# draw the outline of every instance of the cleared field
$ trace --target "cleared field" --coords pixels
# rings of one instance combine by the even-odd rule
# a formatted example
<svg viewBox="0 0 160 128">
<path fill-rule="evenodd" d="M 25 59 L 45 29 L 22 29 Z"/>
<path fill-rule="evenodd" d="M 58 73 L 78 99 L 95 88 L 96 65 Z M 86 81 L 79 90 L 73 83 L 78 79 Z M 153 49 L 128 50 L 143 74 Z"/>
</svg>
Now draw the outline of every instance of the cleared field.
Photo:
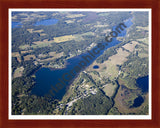
<svg viewBox="0 0 160 128">
<path fill-rule="evenodd" d="M 38 59 L 39 62 L 50 61 L 54 60 L 63 56 L 63 52 L 59 53 L 51 52 L 48 54 L 53 57 L 50 57 L 46 59 Z"/>
<path fill-rule="evenodd" d="M 27 29 L 28 32 L 33 33 L 33 30 L 35 29 Z"/>
<path fill-rule="evenodd" d="M 13 76 L 13 78 L 21 77 L 23 73 L 24 67 L 23 66 L 18 68 L 17 68 L 14 73 Z"/>
<path fill-rule="evenodd" d="M 25 50 L 27 51 L 21 51 L 22 54 L 27 53 L 29 53 L 33 51 L 34 50 L 27 50 L 29 51 Z"/>
<path fill-rule="evenodd" d="M 21 62 L 21 57 L 19 53 L 20 52 L 13 52 L 12 55 L 12 57 L 16 57 L 19 62 Z"/>
<path fill-rule="evenodd" d="M 108 27 L 108 25 L 94 25 L 94 27 L 102 28 L 103 27 Z"/>
<path fill-rule="evenodd" d="M 148 50 L 149 46 L 148 43 L 149 45 L 148 38 L 141 38 L 143 39 L 138 39 L 136 40 L 144 42 L 142 43 L 138 43 L 138 46 L 140 47 L 136 48 L 136 51 L 138 51 L 138 56 L 141 58 L 149 57 L 149 53 L 148 55 L 149 48 Z"/>
<path fill-rule="evenodd" d="M 75 21 L 75 19 L 71 19 L 73 20 L 67 20 L 64 22 L 69 23 L 74 23 Z"/>
<path fill-rule="evenodd" d="M 75 36 L 71 35 L 65 35 L 67 36 L 55 37 L 54 38 L 54 42 L 59 43 L 72 40 L 75 39 Z"/>
<path fill-rule="evenodd" d="M 35 19 L 36 18 L 45 18 L 46 16 L 47 15 L 42 15 L 33 13 L 31 14 L 24 13 L 20 13 L 14 16 L 16 16 L 20 15 L 21 16 L 27 16 L 24 18 L 20 18 L 24 21 L 21 22 L 31 21 Z"/>
<path fill-rule="evenodd" d="M 110 62 L 114 65 L 118 65 L 116 64 L 120 65 L 124 63 L 126 60 L 127 62 L 127 58 L 125 57 L 129 56 L 130 53 L 126 51 L 123 51 L 122 48 L 120 48 L 117 50 L 117 54 L 113 55 L 114 56 L 109 57 Z"/>
<path fill-rule="evenodd" d="M 141 58 L 149 57 L 150 56 L 146 53 L 140 53 L 137 55 Z"/>
<path fill-rule="evenodd" d="M 126 60 L 127 62 L 127 58 L 125 57 L 129 56 L 130 53 L 126 51 L 123 51 L 122 48 L 118 48 L 120 49 L 117 49 L 117 54 L 114 55 L 110 57 L 109 58 L 108 60 L 100 64 L 95 62 L 87 68 L 87 71 L 95 71 L 99 72 L 99 73 L 102 79 L 104 77 L 108 77 L 112 80 L 113 80 L 117 77 L 119 73 L 119 69 L 118 69 L 117 65 L 120 65 L 123 64 Z M 93 69 L 94 64 L 95 65 L 97 65 L 100 67 L 97 69 Z"/>
<path fill-rule="evenodd" d="M 46 40 L 33 42 L 32 43 L 37 45 L 46 44 L 54 43 L 54 41 L 52 40 L 48 41 L 48 39 L 44 39 Z"/>
<path fill-rule="evenodd" d="M 111 82 L 110 84 L 107 84 L 103 86 L 103 90 L 107 96 L 111 97 L 114 96 L 115 93 L 118 86 L 115 84 L 114 86 Z"/>
<path fill-rule="evenodd" d="M 136 26 L 138 27 L 135 27 L 139 30 L 149 30 L 147 25 L 147 27 Z"/>
<path fill-rule="evenodd" d="M 70 18 L 74 18 L 86 16 L 82 14 L 70 14 L 65 17 Z"/>
<path fill-rule="evenodd" d="M 42 33 L 40 33 L 40 36 L 44 36 L 48 34 Z"/>
<path fill-rule="evenodd" d="M 35 32 L 40 33 L 44 31 L 42 29 L 40 30 L 28 29 L 26 30 L 30 32 L 30 33 L 34 33 Z"/>
<path fill-rule="evenodd" d="M 33 49 L 44 47 L 48 47 L 46 46 L 50 47 L 52 43 L 59 43 L 73 40 L 78 41 L 82 40 L 85 38 L 82 36 L 93 36 L 96 34 L 92 32 L 87 32 L 85 33 L 80 34 L 68 35 L 58 37 L 54 37 L 53 40 L 49 40 L 48 42 L 48 39 L 46 39 L 42 41 L 36 41 L 31 43 L 34 43 L 30 46 L 31 45 L 22 45 L 18 47 L 23 50 L 29 48 L 35 48 Z"/>
<path fill-rule="evenodd" d="M 21 49 L 25 49 L 31 47 L 28 45 L 22 45 L 18 47 Z"/>
<path fill-rule="evenodd" d="M 19 52 L 12 52 L 12 57 L 19 57 L 20 56 Z"/>
<path fill-rule="evenodd" d="M 149 38 L 140 38 L 142 39 L 137 39 L 137 41 L 141 41 L 145 43 L 145 44 L 149 44 Z"/>
<path fill-rule="evenodd" d="M 35 55 L 26 55 L 28 56 L 24 56 L 24 60 L 26 61 L 29 60 L 37 58 L 35 56 Z"/>
<path fill-rule="evenodd" d="M 56 54 L 56 52 L 49 52 L 49 56 L 55 56 Z"/>
<path fill-rule="evenodd" d="M 131 51 L 129 52 L 133 52 L 135 48 L 135 46 L 139 43 L 135 41 L 130 42 L 132 43 L 128 43 L 123 46 L 123 48 L 126 48 L 124 49 Z"/>
<path fill-rule="evenodd" d="M 40 54 L 39 53 L 38 58 L 44 58 L 48 56 L 47 54 Z"/>
</svg>

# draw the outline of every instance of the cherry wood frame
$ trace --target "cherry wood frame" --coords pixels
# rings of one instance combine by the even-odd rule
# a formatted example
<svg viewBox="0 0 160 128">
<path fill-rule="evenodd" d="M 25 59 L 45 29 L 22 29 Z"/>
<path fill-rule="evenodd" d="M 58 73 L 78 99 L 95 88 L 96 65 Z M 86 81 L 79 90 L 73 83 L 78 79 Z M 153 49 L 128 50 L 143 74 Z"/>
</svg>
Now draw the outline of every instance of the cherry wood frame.
<svg viewBox="0 0 160 128">
<path fill-rule="evenodd" d="M 54 127 L 67 128 L 65 127 L 74 128 L 72 127 L 83 128 L 95 127 L 97 128 L 102 127 L 107 128 L 105 127 L 109 127 L 116 128 L 114 127 L 124 128 L 129 127 L 127 128 L 133 127 L 152 128 L 156 128 L 160 127 L 160 67 L 160 54 L 159 49 L 160 47 L 158 38 L 160 35 L 159 31 L 160 29 L 160 24 L 159 26 L 160 21 L 159 17 L 160 17 L 160 0 L 107 0 L 109 1 L 103 0 L 39 0 L 41 1 L 35 0 L 0 0 L 0 128 L 25 128 L 29 127 L 38 128 L 49 128 Z M 152 119 L 150 120 L 8 120 L 8 100 L 9 96 L 8 91 L 8 80 L 9 76 L 8 71 L 8 47 L 9 43 L 8 28 L 8 14 L 9 8 L 107 8 L 151 8 L 152 10 Z"/>
</svg>

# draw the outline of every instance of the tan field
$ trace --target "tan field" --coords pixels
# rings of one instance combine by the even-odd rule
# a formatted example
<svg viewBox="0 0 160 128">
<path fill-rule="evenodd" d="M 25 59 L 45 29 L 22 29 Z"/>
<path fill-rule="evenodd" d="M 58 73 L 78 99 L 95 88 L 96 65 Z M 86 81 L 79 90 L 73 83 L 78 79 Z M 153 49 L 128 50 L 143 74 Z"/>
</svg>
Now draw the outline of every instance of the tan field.
<svg viewBox="0 0 160 128">
<path fill-rule="evenodd" d="M 103 86 L 103 90 L 107 96 L 111 97 L 114 96 L 115 93 L 118 86 L 117 85 L 113 85 L 112 83 L 108 84 L 107 84 Z"/>
<path fill-rule="evenodd" d="M 30 32 L 31 33 L 36 32 L 40 33 L 44 31 L 42 29 L 40 30 L 28 29 L 26 30 Z"/>
<path fill-rule="evenodd" d="M 71 35 L 65 35 L 67 36 L 55 37 L 54 38 L 54 42 L 58 43 L 68 41 L 75 39 L 75 36 Z"/>
<path fill-rule="evenodd" d="M 20 56 L 19 52 L 12 52 L 12 57 L 19 57 Z"/>
<path fill-rule="evenodd" d="M 130 42 L 132 43 L 128 43 L 123 46 L 123 48 L 126 48 L 124 49 L 131 51 L 129 52 L 133 52 L 135 48 L 135 46 L 139 43 L 135 41 Z"/>
<path fill-rule="evenodd" d="M 75 21 L 75 19 L 71 20 L 67 20 L 64 22 L 69 23 L 74 23 Z"/>
<path fill-rule="evenodd" d="M 127 58 L 125 57 L 129 56 L 130 53 L 126 51 L 123 51 L 122 48 L 118 48 L 120 49 L 117 49 L 117 54 L 114 55 L 110 57 L 109 58 L 108 60 L 100 64 L 101 63 L 96 63 L 96 61 L 91 65 L 87 68 L 87 71 L 95 71 L 99 72 L 99 73 L 102 78 L 105 77 L 110 77 L 111 81 L 112 80 L 117 77 L 119 73 L 119 69 L 118 69 L 117 65 L 121 65 L 122 64 L 126 61 L 127 61 Z M 94 64 L 95 65 L 97 65 L 100 67 L 97 69 L 93 69 Z"/>
<path fill-rule="evenodd" d="M 25 49 L 31 47 L 28 45 L 22 45 L 18 47 L 21 49 Z"/>
<path fill-rule="evenodd" d="M 21 77 L 23 73 L 24 67 L 23 66 L 18 68 L 17 68 L 14 73 L 13 76 L 13 78 Z"/>
<path fill-rule="evenodd" d="M 138 39 L 136 40 L 141 41 L 145 43 L 145 44 L 149 44 L 149 38 L 140 38 L 142 39 Z"/>
<path fill-rule="evenodd" d="M 49 56 L 55 56 L 56 54 L 56 52 L 49 52 Z"/>
<path fill-rule="evenodd" d="M 29 53 L 33 51 L 34 50 L 29 50 L 27 51 L 21 51 L 22 54 L 27 53 Z"/>
<path fill-rule="evenodd" d="M 20 52 L 13 52 L 12 55 L 12 57 L 16 57 L 19 62 L 21 62 L 21 57 L 19 53 Z"/>
<path fill-rule="evenodd" d="M 127 62 L 127 58 L 125 57 L 129 56 L 130 53 L 126 51 L 123 51 L 122 48 L 119 48 L 117 51 L 118 53 L 110 57 L 109 58 L 110 62 L 114 65 L 118 65 L 116 64 L 120 65 L 124 63 L 126 60 Z"/>
<path fill-rule="evenodd" d="M 101 27 L 99 28 L 104 27 L 108 27 L 108 25 L 94 25 L 94 27 Z"/>
<path fill-rule="evenodd" d="M 40 36 L 44 36 L 48 34 L 42 33 L 40 33 Z"/>
<path fill-rule="evenodd" d="M 27 60 L 31 60 L 32 58 L 35 59 L 36 58 L 35 55 L 26 55 L 28 56 L 24 56 L 24 60 L 26 61 Z"/>
<path fill-rule="evenodd" d="M 82 14 L 70 14 L 65 17 L 69 18 L 73 18 L 86 16 Z"/>
<path fill-rule="evenodd" d="M 139 30 L 149 30 L 148 27 L 144 27 L 138 26 L 136 28 Z"/>
</svg>

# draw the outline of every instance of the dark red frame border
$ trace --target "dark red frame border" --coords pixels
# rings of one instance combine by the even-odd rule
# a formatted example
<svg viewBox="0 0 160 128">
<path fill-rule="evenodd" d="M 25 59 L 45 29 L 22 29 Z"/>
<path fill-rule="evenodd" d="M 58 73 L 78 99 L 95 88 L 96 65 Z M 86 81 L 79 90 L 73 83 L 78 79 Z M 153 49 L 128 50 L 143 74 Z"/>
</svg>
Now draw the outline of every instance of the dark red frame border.
<svg viewBox="0 0 160 128">
<path fill-rule="evenodd" d="M 160 105 L 160 67 L 160 55 L 159 49 L 160 47 L 158 38 L 160 35 L 159 31 L 160 29 L 160 19 L 157 17 L 160 17 L 160 1 L 158 0 L 119 0 L 111 0 L 107 1 L 103 0 L 60 0 L 40 0 L 42 1 L 34 0 L 16 0 L 12 1 L 8 0 L 0 0 L 0 128 L 27 128 L 25 127 L 41 128 L 46 127 L 44 128 L 59 127 L 63 128 L 70 127 L 68 128 L 77 127 L 81 128 L 88 127 L 86 128 L 93 127 L 113 127 L 111 128 L 117 127 L 122 128 L 126 127 L 159 128 L 160 126 L 160 109 L 159 111 Z M 8 117 L 8 83 L 8 77 L 9 79 L 8 72 L 8 43 L 9 39 L 8 34 L 8 8 L 151 8 L 152 10 L 152 120 L 9 120 Z"/>
</svg>

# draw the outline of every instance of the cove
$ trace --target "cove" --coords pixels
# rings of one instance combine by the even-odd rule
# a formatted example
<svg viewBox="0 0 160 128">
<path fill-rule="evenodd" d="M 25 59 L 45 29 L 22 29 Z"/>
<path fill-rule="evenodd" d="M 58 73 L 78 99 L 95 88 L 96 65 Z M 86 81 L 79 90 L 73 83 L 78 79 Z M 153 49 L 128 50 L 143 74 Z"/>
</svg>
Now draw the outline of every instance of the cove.
<svg viewBox="0 0 160 128">
<path fill-rule="evenodd" d="M 80 55 L 73 57 L 67 60 L 66 59 L 66 64 L 65 68 L 59 69 L 54 69 L 54 70 L 47 68 L 42 68 L 35 73 L 36 77 L 36 81 L 35 85 L 32 90 L 31 93 L 32 94 L 36 94 L 34 95 L 40 96 L 51 95 L 50 92 L 51 89 L 52 91 L 52 87 L 59 88 L 55 86 L 59 83 L 63 83 L 64 87 L 60 89 L 57 92 L 57 88 L 55 91 L 54 89 L 54 94 L 56 95 L 52 96 L 56 99 L 61 100 L 66 92 L 69 86 L 80 72 L 82 71 L 96 60 L 96 58 L 103 54 L 104 51 L 111 47 L 115 46 L 120 43 L 122 43 L 119 41 L 115 39 L 117 38 L 112 38 L 112 42 L 111 42 L 106 45 L 107 43 L 105 42 L 101 43 L 106 47 L 97 54 L 95 55 L 94 53 L 94 57 L 80 70 L 75 73 L 75 77 L 74 75 L 69 81 L 62 80 L 64 74 L 69 74 L 70 71 L 74 69 L 72 68 L 76 68 L 77 65 L 83 60 L 84 60 L 83 56 L 88 56 L 90 52 L 93 53 L 94 48 L 98 47 L 97 45 L 88 52 L 80 54 Z M 128 29 L 133 23 L 131 22 L 131 18 L 124 22 Z M 118 36 L 124 37 L 126 34 L 126 27 Z M 115 25 L 112 30 L 114 31 L 116 27 Z"/>
</svg>

